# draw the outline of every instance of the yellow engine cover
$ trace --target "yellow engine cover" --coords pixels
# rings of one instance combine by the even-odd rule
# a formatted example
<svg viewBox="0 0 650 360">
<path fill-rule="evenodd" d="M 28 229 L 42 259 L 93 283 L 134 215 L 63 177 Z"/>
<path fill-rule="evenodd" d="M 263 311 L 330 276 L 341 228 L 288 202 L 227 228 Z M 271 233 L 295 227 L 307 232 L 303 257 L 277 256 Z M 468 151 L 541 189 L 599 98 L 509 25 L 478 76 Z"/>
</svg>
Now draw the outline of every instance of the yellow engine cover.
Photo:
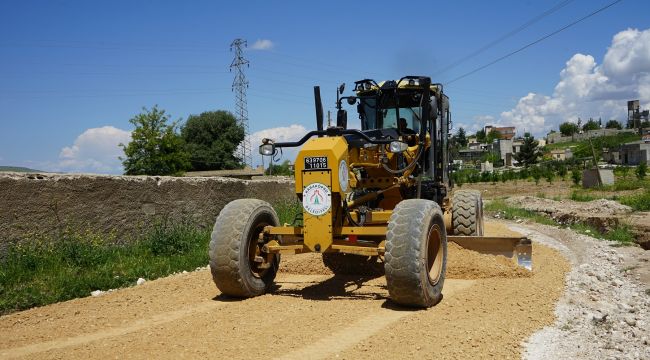
<svg viewBox="0 0 650 360">
<path fill-rule="evenodd" d="M 333 241 L 333 215 L 339 208 L 345 192 L 349 191 L 348 145 L 344 137 L 324 137 L 310 139 L 303 147 L 299 153 L 294 164 L 296 177 L 296 193 L 302 198 L 303 210 L 303 226 L 304 244 L 312 251 L 322 252 L 329 248 Z"/>
</svg>

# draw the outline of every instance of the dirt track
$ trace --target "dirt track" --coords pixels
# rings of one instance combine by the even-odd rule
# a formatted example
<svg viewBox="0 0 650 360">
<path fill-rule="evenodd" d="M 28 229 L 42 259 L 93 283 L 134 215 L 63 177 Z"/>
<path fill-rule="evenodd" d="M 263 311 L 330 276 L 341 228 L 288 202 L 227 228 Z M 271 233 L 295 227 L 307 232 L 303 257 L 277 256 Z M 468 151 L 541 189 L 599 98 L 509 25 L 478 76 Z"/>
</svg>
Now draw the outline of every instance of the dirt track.
<svg viewBox="0 0 650 360">
<path fill-rule="evenodd" d="M 384 278 L 342 278 L 319 274 L 303 275 L 281 272 L 276 280 L 277 286 L 272 294 L 241 301 L 222 297 L 212 282 L 208 269 L 148 282 L 140 286 L 21 312 L 0 318 L 0 358 L 177 358 L 181 357 L 242 358 L 262 357 L 301 358 L 435 358 L 519 358 L 522 353 L 522 342 L 534 332 L 553 323 L 555 303 L 562 294 L 568 263 L 557 251 L 541 245 L 534 245 L 534 272 L 529 276 L 503 274 L 497 259 L 486 267 L 489 277 L 474 276 L 482 270 L 454 269 L 452 264 L 461 264 L 465 257 L 462 251 L 450 250 L 450 278 L 445 282 L 443 302 L 431 309 L 418 311 L 396 308 L 388 301 Z M 290 262 L 303 263 L 311 259 L 296 256 Z"/>
</svg>

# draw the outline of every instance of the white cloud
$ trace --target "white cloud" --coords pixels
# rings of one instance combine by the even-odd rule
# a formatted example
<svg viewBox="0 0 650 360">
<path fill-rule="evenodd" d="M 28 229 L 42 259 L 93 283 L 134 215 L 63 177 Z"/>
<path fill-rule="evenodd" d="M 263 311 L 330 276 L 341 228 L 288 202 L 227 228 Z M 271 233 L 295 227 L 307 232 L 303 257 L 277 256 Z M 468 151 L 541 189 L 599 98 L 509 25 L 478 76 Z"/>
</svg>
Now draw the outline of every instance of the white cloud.
<svg viewBox="0 0 650 360">
<path fill-rule="evenodd" d="M 265 129 L 256 132 L 250 135 L 250 140 L 254 163 L 255 164 L 262 164 L 262 159 L 258 152 L 259 145 L 261 145 L 263 139 L 268 138 L 278 142 L 296 141 L 303 137 L 308 131 L 303 125 L 293 124 L 288 126 Z M 288 160 L 293 163 L 300 147 L 295 148 L 284 148 L 282 152 L 283 155 L 279 161 Z M 269 161 L 269 157 L 265 157 L 264 161 L 266 165 Z"/>
<path fill-rule="evenodd" d="M 115 174 L 124 172 L 121 162 L 118 157 L 123 155 L 122 147 L 118 147 L 120 143 L 128 144 L 131 139 L 131 133 L 127 131 L 110 126 L 105 126 L 98 128 L 92 128 L 88 129 L 78 136 L 72 145 L 64 147 L 60 152 L 59 157 L 59 162 L 54 165 L 50 166 L 51 170 L 57 171 L 76 172 L 107 173 Z"/>
<path fill-rule="evenodd" d="M 550 129 L 557 129 L 559 123 L 566 121 L 577 122 L 579 117 L 586 121 L 589 117 L 600 118 L 604 121 L 614 118 L 625 123 L 627 116 L 626 101 L 639 98 L 643 108 L 650 108 L 650 29 L 640 31 L 636 29 L 628 29 L 615 35 L 603 59 L 603 63 L 599 66 L 592 55 L 576 54 L 568 60 L 565 67 L 560 73 L 560 80 L 557 84 L 552 95 L 530 93 L 520 99 L 513 109 L 501 113 L 499 123 L 515 125 L 520 132 L 524 130 L 529 131 L 538 136 L 545 135 Z"/>
<path fill-rule="evenodd" d="M 266 39 L 257 39 L 259 40 L 255 41 L 250 48 L 253 50 L 270 50 L 274 47 L 274 43 L 270 40 Z"/>
</svg>

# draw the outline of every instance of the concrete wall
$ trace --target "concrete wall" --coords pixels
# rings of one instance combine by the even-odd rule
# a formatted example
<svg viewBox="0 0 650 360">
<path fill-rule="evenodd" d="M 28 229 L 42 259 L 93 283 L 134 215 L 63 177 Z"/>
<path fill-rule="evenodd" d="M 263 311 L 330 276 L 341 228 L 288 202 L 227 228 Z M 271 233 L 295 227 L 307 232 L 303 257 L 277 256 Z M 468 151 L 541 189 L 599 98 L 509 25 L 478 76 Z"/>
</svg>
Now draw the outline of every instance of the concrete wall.
<svg viewBox="0 0 650 360">
<path fill-rule="evenodd" d="M 67 228 L 84 231 L 88 230 L 114 236 L 116 241 L 127 241 L 151 224 L 162 219 L 169 219 L 173 221 L 187 220 L 199 226 L 211 227 L 220 210 L 230 201 L 239 198 L 257 198 L 272 202 L 295 200 L 293 181 L 286 178 L 278 178 L 267 180 L 243 180 L 220 178 L 152 177 L 39 174 L 0 173 L 0 244 L 7 241 L 31 238 L 35 234 L 52 235 Z"/>
</svg>

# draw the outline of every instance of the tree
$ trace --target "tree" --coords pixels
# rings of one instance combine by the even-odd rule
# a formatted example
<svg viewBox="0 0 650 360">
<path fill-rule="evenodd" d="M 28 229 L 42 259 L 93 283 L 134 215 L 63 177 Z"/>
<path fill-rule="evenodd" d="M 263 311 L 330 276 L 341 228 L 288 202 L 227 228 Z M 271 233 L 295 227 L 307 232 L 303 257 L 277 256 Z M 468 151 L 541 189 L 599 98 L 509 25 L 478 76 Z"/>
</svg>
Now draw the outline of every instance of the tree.
<svg viewBox="0 0 650 360">
<path fill-rule="evenodd" d="M 514 155 L 515 159 L 526 167 L 532 164 L 537 163 L 537 159 L 541 156 L 541 152 L 538 148 L 538 143 L 530 133 L 525 133 L 523 140 L 523 143 L 521 147 L 520 152 Z"/>
<path fill-rule="evenodd" d="M 265 174 L 268 175 L 282 175 L 287 176 L 291 175 L 291 164 L 289 160 L 285 160 L 283 163 L 279 164 L 272 164 L 265 170 Z"/>
<path fill-rule="evenodd" d="M 236 119 L 230 112 L 220 110 L 204 112 L 199 115 L 190 115 L 182 129 L 181 134 L 186 144 L 186 150 L 190 155 L 191 169 L 197 171 L 231 169 L 242 168 L 242 161 L 234 155 L 238 145 L 244 140 L 244 131 L 242 127 L 237 124 Z"/>
<path fill-rule="evenodd" d="M 461 127 L 460 127 L 457 132 L 456 135 L 456 140 L 458 144 L 459 145 L 463 148 L 464 148 L 468 145 L 468 141 L 467 139 L 465 130 Z"/>
<path fill-rule="evenodd" d="M 583 126 L 582 129 L 583 131 L 596 130 L 600 128 L 599 123 L 590 118 Z"/>
<path fill-rule="evenodd" d="M 489 144 L 493 143 L 495 139 L 496 140 L 501 138 L 501 137 L 500 133 L 495 130 L 491 130 L 486 136 L 486 142 Z"/>
<path fill-rule="evenodd" d="M 571 177 L 574 184 L 575 185 L 579 185 L 582 178 L 582 175 L 580 169 L 576 167 L 574 167 L 571 172 Z"/>
<path fill-rule="evenodd" d="M 622 129 L 622 124 L 616 120 L 612 119 L 607 122 L 605 126 L 608 129 L 618 129 L 618 130 Z"/>
<path fill-rule="evenodd" d="M 476 132 L 476 136 L 478 144 L 479 143 L 485 143 L 486 141 L 486 135 L 484 130 L 480 130 Z"/>
<path fill-rule="evenodd" d="M 638 179 L 643 181 L 645 179 L 647 172 L 647 164 L 644 162 L 643 162 L 638 165 L 635 171 L 635 173 Z"/>
<path fill-rule="evenodd" d="M 570 136 L 578 132 L 579 129 L 577 124 L 570 122 L 565 122 L 559 125 L 559 127 L 560 133 L 564 136 Z"/>
<path fill-rule="evenodd" d="M 176 132 L 176 121 L 168 125 L 169 117 L 164 110 L 159 110 L 156 104 L 151 110 L 144 108 L 142 112 L 128 121 L 136 127 L 131 135 L 132 139 L 128 145 L 120 144 L 124 151 L 125 158 L 120 157 L 127 175 L 177 175 L 190 168 L 189 155 L 184 149 L 184 142 Z"/>
</svg>

